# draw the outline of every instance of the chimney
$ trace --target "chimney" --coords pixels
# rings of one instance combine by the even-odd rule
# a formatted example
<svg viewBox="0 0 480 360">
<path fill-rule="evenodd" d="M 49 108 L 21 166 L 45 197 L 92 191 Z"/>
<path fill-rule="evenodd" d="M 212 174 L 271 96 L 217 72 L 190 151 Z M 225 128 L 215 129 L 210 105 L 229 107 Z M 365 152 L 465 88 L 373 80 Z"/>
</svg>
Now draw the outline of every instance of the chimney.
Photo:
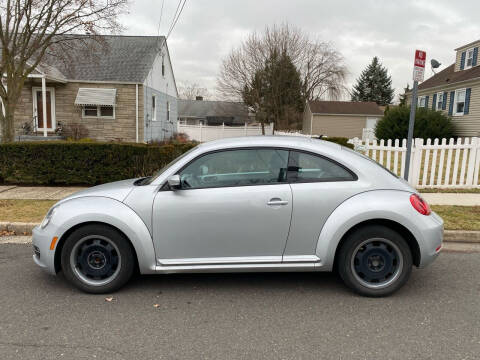
<svg viewBox="0 0 480 360">
<path fill-rule="evenodd" d="M 196 101 L 203 101 L 203 96 L 196 96 Z"/>
</svg>

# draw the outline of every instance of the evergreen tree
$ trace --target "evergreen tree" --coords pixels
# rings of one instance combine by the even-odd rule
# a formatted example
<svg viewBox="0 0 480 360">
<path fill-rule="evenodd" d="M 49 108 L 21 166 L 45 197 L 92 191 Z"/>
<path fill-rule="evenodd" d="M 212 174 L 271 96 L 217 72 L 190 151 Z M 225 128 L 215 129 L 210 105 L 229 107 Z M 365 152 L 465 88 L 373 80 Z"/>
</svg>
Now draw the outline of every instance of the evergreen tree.
<svg viewBox="0 0 480 360">
<path fill-rule="evenodd" d="M 265 63 L 264 68 L 256 72 L 249 84 L 245 88 L 243 92 L 243 99 L 246 104 L 257 109 L 257 114 L 263 124 L 263 121 L 274 122 L 276 128 L 288 129 L 293 127 L 298 126 L 304 106 L 304 100 L 302 96 L 302 83 L 299 72 L 286 52 L 280 53 L 274 49 Z"/>
<path fill-rule="evenodd" d="M 410 91 L 409 85 L 408 83 L 405 89 L 404 88 L 404 93 L 399 95 L 399 105 L 402 106 L 406 106 L 407 97 L 406 93 Z"/>
<path fill-rule="evenodd" d="M 373 101 L 380 105 L 386 105 L 392 103 L 394 95 L 394 91 L 391 86 L 392 82 L 391 78 L 388 74 L 387 69 L 380 64 L 377 57 L 374 57 L 371 63 L 361 74 L 361 75 L 353 89 L 351 97 L 352 101 Z"/>
</svg>

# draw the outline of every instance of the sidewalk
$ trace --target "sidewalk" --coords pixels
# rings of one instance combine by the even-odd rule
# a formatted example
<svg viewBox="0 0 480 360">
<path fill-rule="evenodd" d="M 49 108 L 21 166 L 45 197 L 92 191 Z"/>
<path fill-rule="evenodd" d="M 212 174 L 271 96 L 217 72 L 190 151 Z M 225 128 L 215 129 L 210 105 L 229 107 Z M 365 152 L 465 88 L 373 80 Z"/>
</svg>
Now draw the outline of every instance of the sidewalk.
<svg viewBox="0 0 480 360">
<path fill-rule="evenodd" d="M 21 199 L 44 200 L 59 200 L 75 192 L 85 189 L 85 187 L 36 187 L 14 186 L 0 186 L 0 200 L 5 199 Z M 480 193 L 422 193 L 422 197 L 431 205 L 448 205 L 471 206 L 480 206 Z"/>
<path fill-rule="evenodd" d="M 45 200 L 59 200 L 78 191 L 85 189 L 85 187 L 35 187 L 13 186 L 0 186 L 0 200 L 11 199 Z"/>
<path fill-rule="evenodd" d="M 431 205 L 448 205 L 471 206 L 480 206 L 480 193 L 421 193 L 422 197 Z"/>
</svg>

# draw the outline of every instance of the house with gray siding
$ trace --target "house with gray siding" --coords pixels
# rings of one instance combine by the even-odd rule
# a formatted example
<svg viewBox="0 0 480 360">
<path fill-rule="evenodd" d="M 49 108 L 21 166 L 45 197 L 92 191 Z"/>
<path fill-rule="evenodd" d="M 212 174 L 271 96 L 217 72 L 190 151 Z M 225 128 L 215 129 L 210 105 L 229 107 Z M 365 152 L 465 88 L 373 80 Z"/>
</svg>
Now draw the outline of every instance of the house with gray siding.
<svg viewBox="0 0 480 360">
<path fill-rule="evenodd" d="M 473 137 L 480 136 L 480 63 L 478 58 L 478 54 L 480 45 L 480 39 L 455 49 L 455 62 L 436 74 L 421 83 L 418 88 L 418 93 L 417 106 L 430 108 L 434 110 L 441 111 L 451 116 L 457 136 Z M 407 102 L 411 103 L 411 92 L 407 94 Z"/>
<path fill-rule="evenodd" d="M 177 89 L 169 52 L 165 37 L 161 36 L 125 36 L 107 35 L 102 37 L 97 53 L 85 55 L 84 49 L 70 55 L 74 59 L 70 65 L 53 58 L 46 58 L 27 79 L 15 113 L 16 138 L 51 137 L 60 135 L 64 137 L 83 137 L 103 141 L 147 142 L 165 140 L 175 135 L 177 128 Z"/>
</svg>

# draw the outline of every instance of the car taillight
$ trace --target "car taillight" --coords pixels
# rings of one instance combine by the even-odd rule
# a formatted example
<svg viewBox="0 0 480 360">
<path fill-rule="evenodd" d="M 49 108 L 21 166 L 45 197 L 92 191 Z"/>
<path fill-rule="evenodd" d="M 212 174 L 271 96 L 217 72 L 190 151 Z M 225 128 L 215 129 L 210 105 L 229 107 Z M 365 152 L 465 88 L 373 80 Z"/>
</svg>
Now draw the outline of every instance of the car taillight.
<svg viewBox="0 0 480 360">
<path fill-rule="evenodd" d="M 420 214 L 425 215 L 429 215 L 431 214 L 431 210 L 427 202 L 417 194 L 412 194 L 410 197 L 410 201 L 412 205 Z"/>
</svg>

